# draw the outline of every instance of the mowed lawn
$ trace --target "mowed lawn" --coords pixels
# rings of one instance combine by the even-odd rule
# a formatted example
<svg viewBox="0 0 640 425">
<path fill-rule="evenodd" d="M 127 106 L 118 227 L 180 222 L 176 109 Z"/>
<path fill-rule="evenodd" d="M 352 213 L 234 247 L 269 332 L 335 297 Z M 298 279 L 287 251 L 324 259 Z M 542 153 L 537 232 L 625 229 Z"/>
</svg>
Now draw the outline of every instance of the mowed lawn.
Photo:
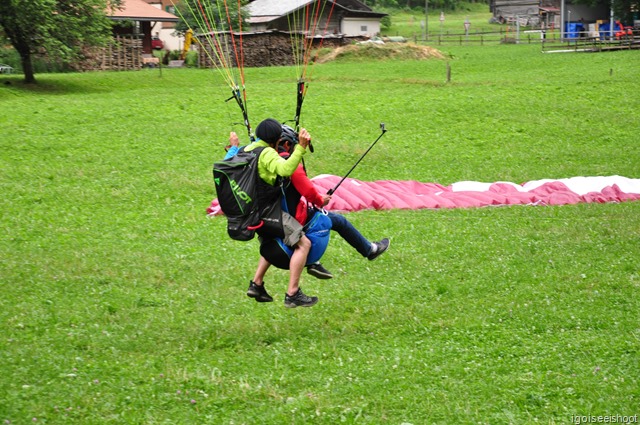
<svg viewBox="0 0 640 425">
<path fill-rule="evenodd" d="M 640 413 L 640 299 L 640 203 L 497 207 L 474 209 L 402 211 L 363 211 L 346 215 L 369 238 L 391 237 L 391 249 L 373 263 L 363 258 L 335 235 L 322 262 L 336 277 L 322 282 L 304 273 L 301 288 L 321 299 L 314 308 L 287 309 L 282 305 L 288 272 L 271 269 L 265 281 L 276 302 L 260 305 L 244 295 L 257 263 L 257 241 L 235 243 L 226 236 L 224 218 L 205 216 L 214 194 L 210 165 L 223 156 L 230 130 L 248 140 L 238 108 L 216 70 L 159 69 L 134 72 L 37 75 L 37 86 L 23 86 L 18 75 L 0 76 L 0 220 L 0 419 L 3 423 L 100 424 L 493 424 L 576 423 L 600 414 L 629 422 Z M 344 174 L 377 138 L 381 121 L 389 130 L 350 176 L 362 180 L 415 180 L 446 185 L 465 180 L 526 182 L 537 179 L 617 175 L 640 179 L 640 108 L 639 51 L 593 54 L 542 54 L 538 45 L 442 48 L 447 60 L 344 61 L 313 66 L 301 122 L 312 134 L 316 151 L 305 159 L 310 175 Z M 254 127 L 262 118 L 292 119 L 295 111 L 296 73 L 294 68 L 246 69 L 247 108 Z"/>
</svg>

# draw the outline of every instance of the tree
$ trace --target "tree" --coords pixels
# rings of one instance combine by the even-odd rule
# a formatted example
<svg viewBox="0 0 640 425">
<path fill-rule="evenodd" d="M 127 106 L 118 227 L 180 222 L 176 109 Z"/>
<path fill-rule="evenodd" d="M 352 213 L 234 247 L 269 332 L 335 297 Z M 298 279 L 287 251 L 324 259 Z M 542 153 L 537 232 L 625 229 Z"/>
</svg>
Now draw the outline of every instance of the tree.
<svg viewBox="0 0 640 425">
<path fill-rule="evenodd" d="M 629 25 L 633 23 L 634 17 L 634 11 L 640 10 L 640 0 L 575 0 L 575 3 L 585 4 L 589 6 L 593 6 L 602 5 L 610 8 L 613 4 L 614 13 L 616 18 Z"/>
<path fill-rule="evenodd" d="M 68 63 L 81 55 L 83 47 L 103 45 L 111 34 L 111 22 L 106 15 L 109 9 L 119 6 L 121 0 L 0 0 L 0 26 L 20 56 L 26 83 L 36 83 L 32 61 L 33 55 L 42 54 L 52 59 L 58 59 Z"/>
<path fill-rule="evenodd" d="M 176 14 L 182 18 L 176 25 L 175 29 L 179 34 L 183 34 L 190 28 L 196 33 L 206 33 L 214 31 L 225 31 L 229 29 L 229 22 L 233 30 L 238 31 L 240 27 L 240 22 L 238 18 L 238 8 L 230 6 L 226 7 L 217 0 L 182 0 L 176 3 Z M 241 11 L 243 29 L 245 27 L 247 16 L 246 10 Z M 249 3 L 246 1 L 242 1 L 242 6 Z M 228 2 L 231 4 L 236 2 Z"/>
</svg>

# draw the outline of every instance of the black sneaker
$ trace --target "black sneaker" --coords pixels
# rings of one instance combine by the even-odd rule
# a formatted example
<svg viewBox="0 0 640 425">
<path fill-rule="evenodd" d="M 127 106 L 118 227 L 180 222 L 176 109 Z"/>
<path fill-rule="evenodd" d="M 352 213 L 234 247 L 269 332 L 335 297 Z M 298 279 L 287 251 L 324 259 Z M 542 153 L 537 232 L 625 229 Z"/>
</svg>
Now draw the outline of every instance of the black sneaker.
<svg viewBox="0 0 640 425">
<path fill-rule="evenodd" d="M 318 262 L 319 263 L 314 263 L 307 266 L 307 273 L 319 279 L 329 279 L 333 278 L 333 276 L 331 272 L 326 269 Z"/>
<path fill-rule="evenodd" d="M 373 260 L 383 253 L 387 250 L 390 244 L 390 240 L 387 238 L 385 238 L 381 240 L 381 241 L 373 243 L 373 248 L 371 252 L 367 257 L 369 260 Z"/>
<path fill-rule="evenodd" d="M 309 307 L 315 305 L 318 301 L 318 297 L 310 297 L 304 294 L 299 288 L 295 295 L 291 296 L 285 293 L 285 298 L 284 303 L 285 307 L 290 308 L 294 308 L 300 306 L 305 307 Z"/>
<path fill-rule="evenodd" d="M 262 285 L 258 285 L 251 280 L 249 287 L 247 291 L 247 296 L 253 298 L 258 302 L 272 302 L 273 298 L 268 294 L 264 286 L 264 281 Z"/>
</svg>

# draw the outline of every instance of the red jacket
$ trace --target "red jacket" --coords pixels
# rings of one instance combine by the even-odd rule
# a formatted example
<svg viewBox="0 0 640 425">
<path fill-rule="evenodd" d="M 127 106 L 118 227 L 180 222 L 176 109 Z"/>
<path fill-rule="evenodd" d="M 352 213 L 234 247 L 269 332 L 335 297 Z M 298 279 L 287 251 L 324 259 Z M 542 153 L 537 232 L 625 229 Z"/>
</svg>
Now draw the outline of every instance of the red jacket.
<svg viewBox="0 0 640 425">
<path fill-rule="evenodd" d="M 290 178 L 293 185 L 297 192 L 301 194 L 306 200 L 301 199 L 297 206 L 295 216 L 296 220 L 300 223 L 304 225 L 307 219 L 307 201 L 319 208 L 322 208 L 324 200 L 322 195 L 317 190 L 312 182 L 308 177 L 301 163 L 290 177 Z M 286 157 L 289 155 L 285 153 L 281 153 L 281 156 Z"/>
<path fill-rule="evenodd" d="M 310 203 L 322 209 L 324 200 L 321 194 L 317 190 L 310 179 L 308 177 L 301 164 L 296 170 L 291 177 L 291 181 L 296 190 Z M 302 198 L 297 207 L 295 217 L 301 224 L 305 224 L 307 219 L 307 204 Z"/>
</svg>

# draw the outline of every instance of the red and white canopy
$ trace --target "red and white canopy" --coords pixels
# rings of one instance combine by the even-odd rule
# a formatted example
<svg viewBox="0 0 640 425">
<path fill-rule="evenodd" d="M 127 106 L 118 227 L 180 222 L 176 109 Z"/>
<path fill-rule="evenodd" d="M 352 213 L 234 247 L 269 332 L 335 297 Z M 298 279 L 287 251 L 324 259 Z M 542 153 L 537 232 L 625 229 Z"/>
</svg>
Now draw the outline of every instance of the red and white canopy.
<svg viewBox="0 0 640 425">
<path fill-rule="evenodd" d="M 561 179 L 547 179 L 527 182 L 522 185 L 508 182 L 485 183 L 470 181 L 458 182 L 446 187 L 436 183 L 423 183 L 416 181 L 400 181 L 384 180 L 372 182 L 367 182 L 347 178 L 334 194 L 327 210 L 347 212 L 367 209 L 386 210 L 390 209 L 457 208 L 465 208 L 508 205 L 560 205 L 593 202 L 602 203 L 640 200 L 640 179 L 634 179 L 618 176 L 607 177 L 577 177 Z M 331 175 L 321 175 L 311 179 L 319 191 L 325 193 L 340 181 L 342 177 Z M 210 215 L 222 214 L 215 198 L 206 212 Z"/>
</svg>

